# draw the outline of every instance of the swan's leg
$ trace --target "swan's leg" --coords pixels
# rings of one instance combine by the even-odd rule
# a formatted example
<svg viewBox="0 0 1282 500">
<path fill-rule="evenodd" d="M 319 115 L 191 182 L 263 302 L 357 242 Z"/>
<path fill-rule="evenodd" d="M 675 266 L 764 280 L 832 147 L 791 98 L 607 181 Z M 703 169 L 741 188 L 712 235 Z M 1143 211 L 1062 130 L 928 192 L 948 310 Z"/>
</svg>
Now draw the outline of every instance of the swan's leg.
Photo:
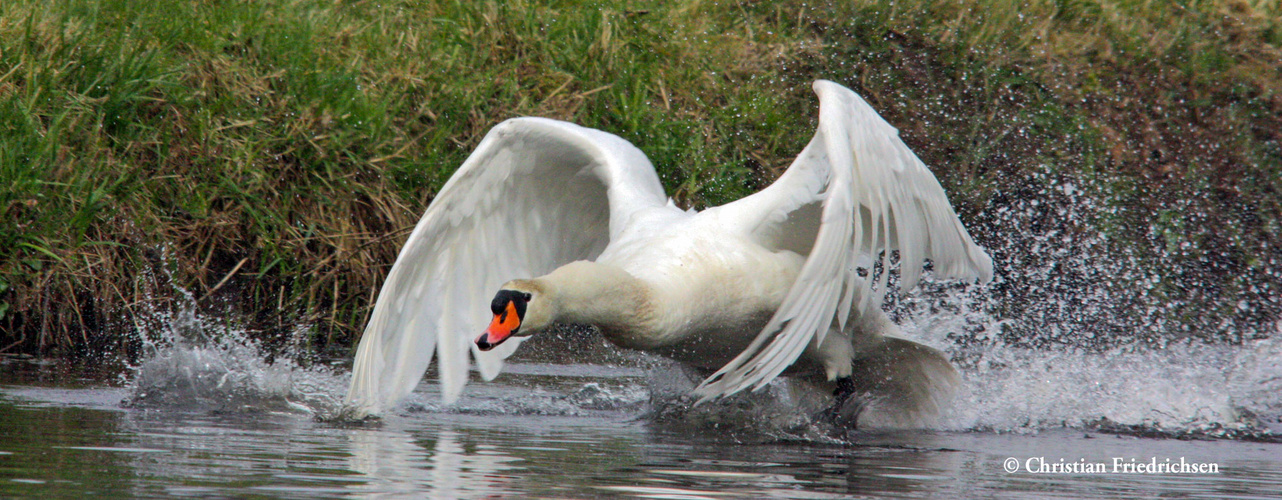
<svg viewBox="0 0 1282 500">
<path fill-rule="evenodd" d="M 852 377 L 854 358 L 856 354 L 849 334 L 831 327 L 821 343 L 811 342 L 805 354 L 807 358 L 816 362 L 822 367 L 826 380 L 834 384 L 832 405 L 818 414 L 818 418 L 825 420 L 839 427 L 855 428 L 860 414 L 863 410 L 865 397 L 860 397 L 861 391 Z"/>
<path fill-rule="evenodd" d="M 852 367 L 851 363 L 855 356 L 855 351 L 849 334 L 831 327 L 821 343 L 811 342 L 802 356 L 806 359 L 818 363 L 822 368 L 828 381 L 835 381 L 842 378 L 850 378 Z"/>
</svg>

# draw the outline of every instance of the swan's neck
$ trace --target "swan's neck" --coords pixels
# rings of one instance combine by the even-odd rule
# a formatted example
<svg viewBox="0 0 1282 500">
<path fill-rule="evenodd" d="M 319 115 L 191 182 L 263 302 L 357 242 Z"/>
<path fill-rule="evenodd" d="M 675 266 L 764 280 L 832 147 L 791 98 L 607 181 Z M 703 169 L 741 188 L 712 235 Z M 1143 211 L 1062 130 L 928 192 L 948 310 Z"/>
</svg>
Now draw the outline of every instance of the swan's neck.
<svg viewBox="0 0 1282 500">
<path fill-rule="evenodd" d="M 643 282 L 622 269 L 611 265 L 584 261 L 578 261 L 561 267 L 537 280 L 551 292 L 556 299 L 556 310 L 555 321 L 562 323 L 588 324 L 597 326 L 610 341 L 626 347 L 641 348 L 649 347 L 646 339 L 654 338 L 655 306 L 650 288 Z"/>
</svg>

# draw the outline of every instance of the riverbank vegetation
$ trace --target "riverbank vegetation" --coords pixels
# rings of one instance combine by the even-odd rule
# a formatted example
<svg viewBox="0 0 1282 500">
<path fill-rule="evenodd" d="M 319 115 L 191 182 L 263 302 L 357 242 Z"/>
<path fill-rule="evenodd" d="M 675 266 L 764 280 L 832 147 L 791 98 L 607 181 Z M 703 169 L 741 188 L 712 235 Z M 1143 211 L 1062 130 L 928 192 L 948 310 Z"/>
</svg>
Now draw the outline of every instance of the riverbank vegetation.
<svg viewBox="0 0 1282 500">
<path fill-rule="evenodd" d="M 293 337 L 308 352 L 345 356 L 360 334 L 384 274 L 430 199 L 490 127 L 509 117 L 531 115 L 565 119 L 618 134 L 647 152 L 678 205 L 697 208 L 724 203 L 760 189 L 783 171 L 812 135 L 817 105 L 808 85 L 817 77 L 841 82 L 867 98 L 936 173 L 977 241 L 993 251 L 1000 274 L 976 305 L 992 320 L 956 335 L 1029 344 L 1165 342 L 1182 336 L 1239 342 L 1272 333 L 1282 302 L 1282 19 L 1277 2 L 1258 0 L 859 0 L 851 2 L 472 2 L 316 0 L 134 2 L 129 0 L 9 0 L 0 7 L 0 351 L 66 355 L 135 352 L 138 330 L 175 300 L 194 303 L 272 343 Z"/>
</svg>

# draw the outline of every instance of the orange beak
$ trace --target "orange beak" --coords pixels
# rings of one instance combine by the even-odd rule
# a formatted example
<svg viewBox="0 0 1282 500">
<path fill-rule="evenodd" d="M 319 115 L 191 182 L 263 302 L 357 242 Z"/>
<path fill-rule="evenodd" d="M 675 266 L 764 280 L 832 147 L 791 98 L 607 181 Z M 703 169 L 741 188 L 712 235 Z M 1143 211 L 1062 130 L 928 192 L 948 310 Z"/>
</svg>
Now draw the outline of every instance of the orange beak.
<svg viewBox="0 0 1282 500">
<path fill-rule="evenodd" d="M 483 351 L 487 351 L 497 346 L 503 342 L 519 329 L 520 325 L 520 319 L 514 304 L 510 300 L 504 309 L 501 313 L 495 315 L 491 323 L 485 333 L 481 334 L 475 341 L 479 349 Z"/>
</svg>

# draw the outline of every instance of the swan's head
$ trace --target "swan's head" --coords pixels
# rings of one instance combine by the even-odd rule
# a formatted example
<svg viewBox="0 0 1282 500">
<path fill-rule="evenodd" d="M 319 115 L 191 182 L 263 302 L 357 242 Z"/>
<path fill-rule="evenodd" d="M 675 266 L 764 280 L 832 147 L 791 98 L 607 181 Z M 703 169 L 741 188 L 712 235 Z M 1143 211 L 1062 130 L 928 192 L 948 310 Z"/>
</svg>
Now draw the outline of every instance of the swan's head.
<svg viewBox="0 0 1282 500">
<path fill-rule="evenodd" d="M 475 341 L 480 350 L 485 351 L 492 349 L 513 336 L 528 336 L 539 332 L 551 325 L 552 319 L 545 294 L 538 284 L 530 280 L 515 280 L 507 283 L 498 291 L 491 303 L 491 311 L 494 315 L 491 323 L 484 333 L 477 337 Z"/>
</svg>

